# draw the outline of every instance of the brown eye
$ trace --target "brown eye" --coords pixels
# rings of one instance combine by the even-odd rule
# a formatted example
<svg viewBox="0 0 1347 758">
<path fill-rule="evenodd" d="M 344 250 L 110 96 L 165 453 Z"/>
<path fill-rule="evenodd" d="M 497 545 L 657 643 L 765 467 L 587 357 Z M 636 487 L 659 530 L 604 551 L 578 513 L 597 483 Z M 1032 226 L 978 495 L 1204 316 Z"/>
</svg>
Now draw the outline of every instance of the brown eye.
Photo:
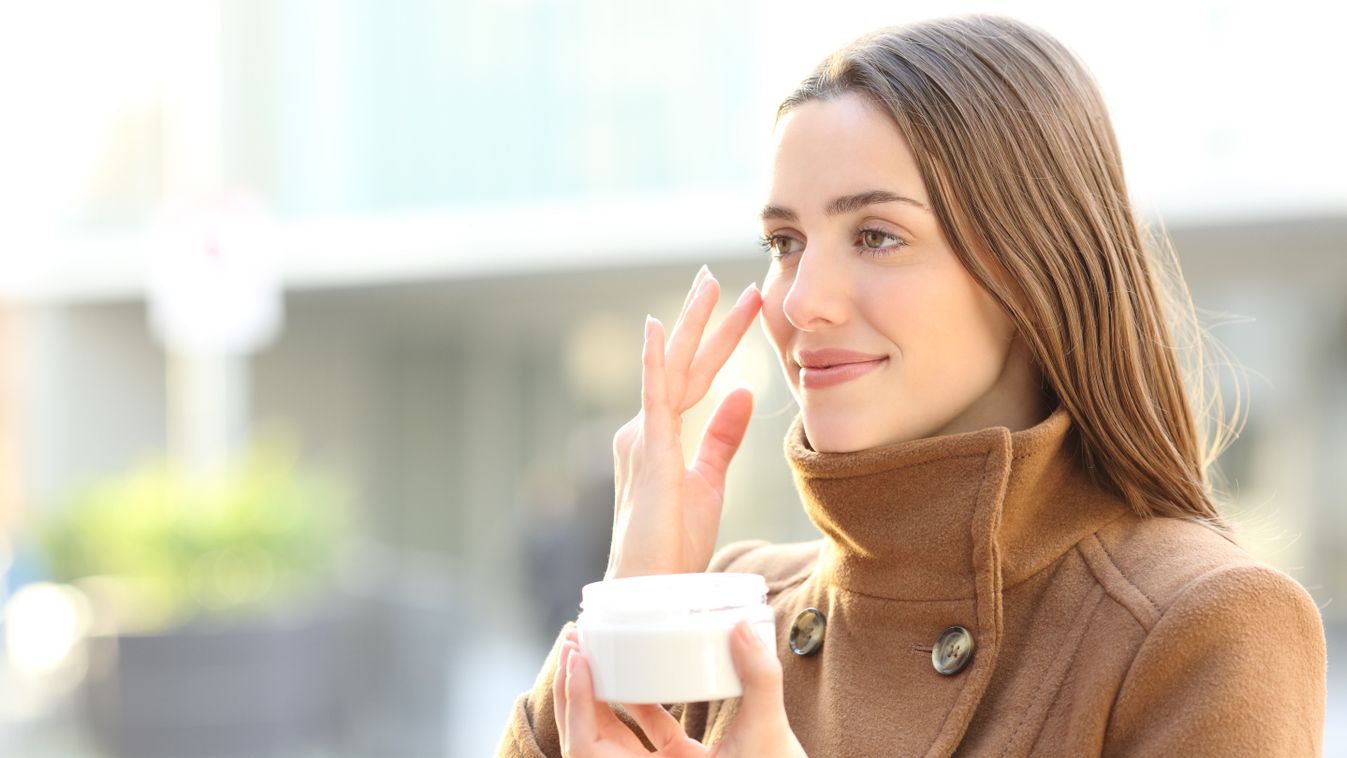
<svg viewBox="0 0 1347 758">
<path fill-rule="evenodd" d="M 880 257 L 897 253 L 901 248 L 906 247 L 908 243 L 897 235 L 877 229 L 864 229 L 859 232 L 860 250 L 863 254 Z M 893 244 L 885 245 L 881 244 L 886 240 L 891 240 Z"/>
<path fill-rule="evenodd" d="M 799 242 L 792 238 L 780 235 L 762 236 L 759 242 L 764 251 L 770 254 L 774 259 L 783 257 L 795 251 L 790 247 L 792 243 Z"/>
<path fill-rule="evenodd" d="M 876 230 L 862 230 L 862 242 L 868 247 L 884 247 L 883 241 L 887 238 L 896 240 L 895 236 Z"/>
</svg>

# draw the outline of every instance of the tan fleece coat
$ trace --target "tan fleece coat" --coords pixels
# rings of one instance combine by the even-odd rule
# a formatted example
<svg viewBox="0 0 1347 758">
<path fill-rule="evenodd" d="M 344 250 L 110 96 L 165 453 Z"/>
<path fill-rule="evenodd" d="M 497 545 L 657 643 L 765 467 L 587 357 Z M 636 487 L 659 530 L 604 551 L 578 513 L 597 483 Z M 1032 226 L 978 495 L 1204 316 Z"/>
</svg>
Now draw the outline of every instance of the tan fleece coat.
<svg viewBox="0 0 1347 758">
<path fill-rule="evenodd" d="M 1077 461 L 1075 430 L 1061 407 L 1035 427 L 1014 433 L 1003 427 L 889 445 L 851 453 L 813 452 L 797 415 L 784 446 L 809 516 L 825 535 L 816 541 L 778 545 L 755 541 L 730 544 L 717 552 L 708 570 L 758 572 L 766 577 L 777 618 L 778 654 L 783 664 L 785 704 L 791 727 L 810 756 L 1308 756 L 1320 754 L 1325 708 L 1325 640 L 1318 608 L 1298 583 L 1195 521 L 1136 517 L 1117 497 L 1092 484 Z M 560 756 L 550 689 L 564 628 L 533 689 L 518 698 L 497 751 L 501 756 Z M 710 745 L 720 740 L 735 714 L 738 699 L 670 706 L 689 734 Z M 971 630 L 976 647 L 970 664 L 950 677 L 935 671 L 929 651 L 942 631 L 954 624 Z M 786 643 L 795 614 L 812 606 L 826 613 L 826 637 L 816 654 L 800 658 Z"/>
</svg>

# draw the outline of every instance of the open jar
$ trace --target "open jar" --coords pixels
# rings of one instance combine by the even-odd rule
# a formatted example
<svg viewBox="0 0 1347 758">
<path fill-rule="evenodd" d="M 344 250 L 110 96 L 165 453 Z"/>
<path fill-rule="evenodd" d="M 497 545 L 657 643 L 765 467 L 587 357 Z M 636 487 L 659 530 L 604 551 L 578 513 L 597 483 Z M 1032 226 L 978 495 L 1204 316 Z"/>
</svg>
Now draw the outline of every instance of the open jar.
<svg viewBox="0 0 1347 758">
<path fill-rule="evenodd" d="M 590 666 L 596 698 L 604 702 L 666 704 L 715 700 L 741 696 L 742 686 L 731 659 L 730 636 L 736 623 L 745 619 L 770 651 L 776 649 L 774 612 L 766 602 L 766 580 L 759 574 L 715 572 L 640 576 L 595 582 L 584 586 L 577 627 L 580 647 Z"/>
</svg>

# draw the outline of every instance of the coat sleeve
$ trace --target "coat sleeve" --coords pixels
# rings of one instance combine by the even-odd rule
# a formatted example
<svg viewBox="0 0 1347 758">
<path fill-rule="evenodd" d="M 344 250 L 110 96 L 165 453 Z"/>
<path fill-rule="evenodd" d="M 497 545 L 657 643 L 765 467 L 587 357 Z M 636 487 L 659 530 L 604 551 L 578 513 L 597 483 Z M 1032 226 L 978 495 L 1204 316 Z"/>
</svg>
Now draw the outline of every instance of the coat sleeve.
<svg viewBox="0 0 1347 758">
<path fill-rule="evenodd" d="M 1245 564 L 1217 570 L 1197 579 L 1166 609 L 1142 643 L 1119 689 L 1106 732 L 1104 754 L 1112 756 L 1170 755 L 1321 755 L 1326 697 L 1326 651 L 1324 629 L 1318 609 L 1305 589 L 1288 575 L 1264 565 Z"/>
<path fill-rule="evenodd" d="M 559 738 L 553 707 L 552 688 L 559 661 L 560 649 L 567 633 L 576 624 L 572 620 L 562 627 L 531 689 L 519 695 L 514 702 L 506 726 L 496 750 L 496 758 L 561 758 Z M 680 720 L 689 736 L 700 739 L 704 736 L 707 707 L 705 703 L 665 705 L 675 718 Z M 749 550 L 764 543 L 759 540 L 732 543 L 720 549 L 712 558 L 707 570 L 711 572 L 725 571 L 731 563 Z M 634 720 L 618 705 L 613 707 L 618 716 L 651 751 L 655 750 Z"/>
</svg>

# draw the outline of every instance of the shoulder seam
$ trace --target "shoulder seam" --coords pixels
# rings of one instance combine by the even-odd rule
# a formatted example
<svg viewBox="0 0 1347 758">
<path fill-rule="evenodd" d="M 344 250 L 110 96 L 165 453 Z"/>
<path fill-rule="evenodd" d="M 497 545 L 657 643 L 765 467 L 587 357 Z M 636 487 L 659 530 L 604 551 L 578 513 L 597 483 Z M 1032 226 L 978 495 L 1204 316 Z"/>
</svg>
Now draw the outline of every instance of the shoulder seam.
<svg viewBox="0 0 1347 758">
<path fill-rule="evenodd" d="M 1162 612 L 1158 604 L 1153 597 L 1123 573 L 1117 561 L 1112 555 L 1104 541 L 1098 537 L 1097 533 L 1091 536 L 1098 545 L 1111 566 L 1117 570 L 1119 577 L 1129 585 L 1135 589 L 1157 615 L 1157 619 Z"/>
<path fill-rule="evenodd" d="M 1253 571 L 1258 572 L 1266 571 L 1281 576 L 1297 586 L 1304 592 L 1304 588 L 1294 578 L 1271 566 L 1256 560 L 1246 560 L 1212 567 L 1186 582 L 1156 620 L 1155 626 L 1177 610 L 1192 593 L 1197 592 L 1199 587 L 1213 577 L 1228 573 Z M 1158 633 L 1148 628 L 1146 636 L 1136 648 L 1125 672 L 1120 680 L 1111 705 L 1105 729 L 1105 743 L 1110 742 L 1114 728 L 1115 716 L 1122 696 L 1131 684 L 1133 673 L 1142 655 L 1152 645 L 1152 640 Z"/>
<path fill-rule="evenodd" d="M 1091 534 L 1079 542 L 1076 547 L 1091 573 L 1109 596 L 1126 609 L 1148 634 L 1161 616 L 1161 612 L 1154 600 L 1124 574 L 1096 534 Z"/>
</svg>

